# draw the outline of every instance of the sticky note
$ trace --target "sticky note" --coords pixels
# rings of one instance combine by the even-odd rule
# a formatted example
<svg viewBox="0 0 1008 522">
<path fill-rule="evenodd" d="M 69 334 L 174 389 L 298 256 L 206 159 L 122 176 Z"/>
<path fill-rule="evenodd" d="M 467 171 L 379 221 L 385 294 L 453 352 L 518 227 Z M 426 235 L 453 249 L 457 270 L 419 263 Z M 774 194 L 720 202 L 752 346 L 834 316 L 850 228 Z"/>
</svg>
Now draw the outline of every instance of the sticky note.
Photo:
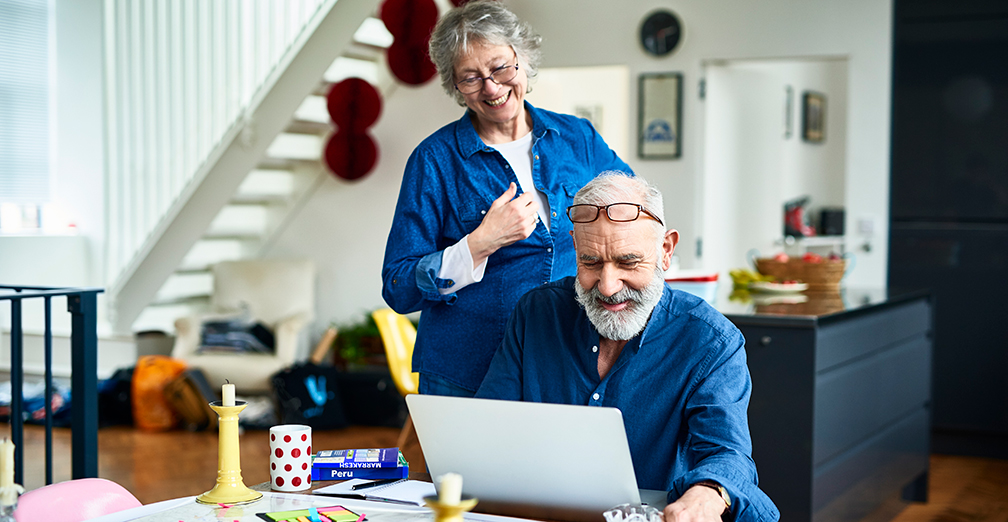
<svg viewBox="0 0 1008 522">
<path fill-rule="evenodd" d="M 328 507 L 316 508 L 319 515 L 319 522 L 356 522 L 360 516 L 342 506 L 330 506 Z M 264 513 L 263 515 L 276 522 L 312 522 L 309 509 L 302 509 L 280 512 Z"/>
</svg>

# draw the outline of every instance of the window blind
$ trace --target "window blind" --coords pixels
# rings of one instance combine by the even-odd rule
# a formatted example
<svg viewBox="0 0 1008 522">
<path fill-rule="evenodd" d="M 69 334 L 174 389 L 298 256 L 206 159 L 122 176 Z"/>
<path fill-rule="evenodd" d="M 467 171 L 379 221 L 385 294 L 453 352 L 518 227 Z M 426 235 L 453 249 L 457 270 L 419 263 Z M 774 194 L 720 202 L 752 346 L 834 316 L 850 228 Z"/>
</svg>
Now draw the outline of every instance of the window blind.
<svg viewBox="0 0 1008 522">
<path fill-rule="evenodd" d="M 49 0 L 0 0 L 0 202 L 43 203 L 49 200 L 49 37 Z"/>
</svg>

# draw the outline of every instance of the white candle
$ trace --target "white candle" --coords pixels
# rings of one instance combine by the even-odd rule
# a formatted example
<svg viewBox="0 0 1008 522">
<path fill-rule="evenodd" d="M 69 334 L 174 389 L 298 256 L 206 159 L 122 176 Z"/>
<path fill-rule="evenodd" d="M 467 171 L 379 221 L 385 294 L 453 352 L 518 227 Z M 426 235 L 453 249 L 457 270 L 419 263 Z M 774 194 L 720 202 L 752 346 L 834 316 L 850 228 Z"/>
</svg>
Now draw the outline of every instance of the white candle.
<svg viewBox="0 0 1008 522">
<path fill-rule="evenodd" d="M 235 406 L 235 385 L 228 383 L 222 386 L 222 403 L 224 407 L 231 406 Z"/>
<path fill-rule="evenodd" d="M 461 499 L 462 483 L 462 476 L 455 473 L 447 473 L 439 478 L 439 502 L 446 505 L 458 505 Z"/>
<path fill-rule="evenodd" d="M 4 438 L 0 445 L 0 488 L 9 487 L 13 485 L 14 481 L 14 457 L 15 445 L 10 439 Z"/>
</svg>

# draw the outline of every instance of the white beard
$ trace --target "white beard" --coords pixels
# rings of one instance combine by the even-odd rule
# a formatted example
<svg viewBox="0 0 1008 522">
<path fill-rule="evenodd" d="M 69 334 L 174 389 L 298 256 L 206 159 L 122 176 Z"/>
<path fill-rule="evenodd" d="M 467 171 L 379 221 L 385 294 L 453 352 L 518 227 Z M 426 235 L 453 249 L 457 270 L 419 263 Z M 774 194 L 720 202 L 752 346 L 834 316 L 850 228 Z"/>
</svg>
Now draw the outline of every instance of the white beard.
<svg viewBox="0 0 1008 522">
<path fill-rule="evenodd" d="M 623 341 L 629 340 L 643 331 L 654 308 L 660 300 L 664 289 L 664 279 L 662 271 L 656 270 L 655 276 L 650 283 L 641 290 L 626 287 L 612 296 L 606 297 L 598 290 L 597 285 L 589 290 L 585 289 L 577 278 L 575 278 L 576 299 L 585 310 L 589 319 L 601 336 L 610 340 Z M 618 311 L 607 310 L 601 303 L 614 304 L 627 301 L 627 307 Z"/>
</svg>

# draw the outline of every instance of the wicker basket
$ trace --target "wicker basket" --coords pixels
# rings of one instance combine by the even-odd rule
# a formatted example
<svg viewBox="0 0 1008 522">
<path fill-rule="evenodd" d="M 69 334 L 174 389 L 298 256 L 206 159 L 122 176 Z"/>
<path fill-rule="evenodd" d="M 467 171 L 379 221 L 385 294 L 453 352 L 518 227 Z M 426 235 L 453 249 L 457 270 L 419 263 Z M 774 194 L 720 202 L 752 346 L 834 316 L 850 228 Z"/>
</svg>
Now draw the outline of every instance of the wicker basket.
<svg viewBox="0 0 1008 522">
<path fill-rule="evenodd" d="M 846 271 L 848 261 L 844 259 L 838 260 L 824 260 L 820 262 L 806 262 L 799 258 L 792 258 L 787 261 L 779 261 L 772 258 L 756 258 L 754 262 L 757 270 L 761 274 L 773 276 L 778 280 L 797 280 L 807 284 L 810 290 L 834 290 L 839 288 L 839 284 Z"/>
</svg>

